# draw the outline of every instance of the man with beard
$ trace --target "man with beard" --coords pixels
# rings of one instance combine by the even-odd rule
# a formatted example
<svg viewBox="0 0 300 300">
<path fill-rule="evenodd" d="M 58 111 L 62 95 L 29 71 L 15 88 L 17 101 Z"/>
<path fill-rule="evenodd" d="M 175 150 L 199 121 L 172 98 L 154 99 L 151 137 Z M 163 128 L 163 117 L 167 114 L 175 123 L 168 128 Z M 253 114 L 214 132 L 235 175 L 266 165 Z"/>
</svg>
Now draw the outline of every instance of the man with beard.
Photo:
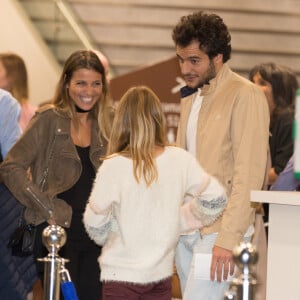
<svg viewBox="0 0 300 300">
<path fill-rule="evenodd" d="M 215 223 L 196 232 L 191 232 L 181 236 L 176 253 L 176 265 L 181 283 L 181 288 L 184 300 L 221 300 L 229 286 L 230 277 L 234 274 L 234 264 L 231 250 L 242 241 L 250 241 L 254 231 L 253 227 L 255 212 L 250 203 L 250 191 L 262 189 L 267 162 L 269 122 L 269 114 L 264 94 L 254 85 L 246 79 L 233 72 L 227 64 L 231 53 L 231 37 L 226 25 L 218 15 L 205 13 L 200 11 L 182 17 L 173 30 L 172 37 L 176 46 L 176 54 L 178 58 L 182 74 L 186 82 L 186 86 L 182 88 L 181 113 L 176 144 L 194 154 L 206 171 L 218 178 L 225 188 L 229 200 L 223 215 Z"/>
</svg>

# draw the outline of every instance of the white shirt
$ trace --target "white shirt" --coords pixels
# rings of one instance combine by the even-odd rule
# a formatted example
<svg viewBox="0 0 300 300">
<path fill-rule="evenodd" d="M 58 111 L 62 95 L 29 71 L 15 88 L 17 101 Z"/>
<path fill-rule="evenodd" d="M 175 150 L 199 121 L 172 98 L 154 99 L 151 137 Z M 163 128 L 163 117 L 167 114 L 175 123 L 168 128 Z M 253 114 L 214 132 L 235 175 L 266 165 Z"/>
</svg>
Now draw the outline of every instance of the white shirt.
<svg viewBox="0 0 300 300">
<path fill-rule="evenodd" d="M 204 96 L 200 96 L 201 93 L 201 89 L 198 89 L 198 91 L 195 95 L 191 108 L 191 109 L 188 120 L 187 127 L 186 136 L 186 140 L 187 150 L 195 156 L 196 156 L 196 136 L 197 128 L 198 118 L 202 103 L 203 97 Z"/>
</svg>

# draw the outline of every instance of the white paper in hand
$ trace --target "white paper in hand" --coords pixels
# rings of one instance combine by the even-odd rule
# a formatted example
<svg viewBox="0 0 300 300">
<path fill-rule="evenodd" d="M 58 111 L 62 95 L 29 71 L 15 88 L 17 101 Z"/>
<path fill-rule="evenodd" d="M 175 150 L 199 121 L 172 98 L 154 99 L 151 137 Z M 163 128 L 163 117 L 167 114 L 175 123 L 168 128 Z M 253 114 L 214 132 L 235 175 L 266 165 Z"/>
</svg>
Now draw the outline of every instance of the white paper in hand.
<svg viewBox="0 0 300 300">
<path fill-rule="evenodd" d="M 195 261 L 194 278 L 197 279 L 206 280 L 210 280 L 210 269 L 212 257 L 212 254 L 202 253 L 198 253 L 196 254 L 195 255 Z M 232 281 L 232 280 L 234 277 L 234 275 L 228 275 L 227 281 Z"/>
</svg>

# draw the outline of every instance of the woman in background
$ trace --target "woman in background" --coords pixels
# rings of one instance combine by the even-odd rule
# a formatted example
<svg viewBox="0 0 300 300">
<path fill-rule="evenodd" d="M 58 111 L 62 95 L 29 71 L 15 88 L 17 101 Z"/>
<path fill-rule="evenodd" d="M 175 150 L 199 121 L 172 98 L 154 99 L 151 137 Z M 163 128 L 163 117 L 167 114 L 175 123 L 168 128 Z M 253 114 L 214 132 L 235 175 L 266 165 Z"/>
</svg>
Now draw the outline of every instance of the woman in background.
<svg viewBox="0 0 300 300">
<path fill-rule="evenodd" d="M 37 227 L 37 235 L 34 252 L 35 258 L 44 257 L 49 253 L 42 243 L 42 230 L 50 224 L 56 224 L 66 228 L 67 241 L 60 251 L 61 256 L 71 261 L 66 265 L 76 288 L 79 299 L 100 300 L 101 285 L 98 279 L 100 275 L 99 267 L 94 263 L 101 252 L 101 248 L 90 240 L 83 227 L 82 217 L 92 186 L 96 171 L 101 164 L 100 157 L 106 153 L 106 146 L 109 135 L 112 118 L 112 112 L 108 96 L 107 83 L 104 68 L 96 54 L 92 51 L 82 50 L 72 53 L 65 63 L 55 94 L 52 105 L 44 106 L 38 110 L 24 133 L 7 155 L 0 168 L 0 173 L 4 182 L 15 197 L 26 207 L 25 214 L 26 223 L 34 223 Z M 37 263 L 38 276 L 43 280 L 44 263 Z M 32 172 L 27 176 L 28 169 Z"/>
<path fill-rule="evenodd" d="M 250 70 L 249 79 L 260 87 L 265 94 L 268 104 L 270 112 L 270 132 L 269 141 L 271 161 L 271 166 L 268 177 L 269 177 L 268 184 L 270 188 L 277 179 L 280 174 L 284 169 L 293 153 L 294 144 L 293 143 L 292 131 L 294 118 L 296 93 L 298 86 L 296 74 L 289 68 L 270 62 L 268 63 L 263 63 L 255 66 Z M 268 224 L 269 207 L 268 203 L 264 203 L 264 222 Z M 266 232 L 268 232 L 267 227 L 266 228 Z"/>
<path fill-rule="evenodd" d="M 33 116 L 37 108 L 37 107 L 31 104 L 29 98 L 28 75 L 25 63 L 23 59 L 18 55 L 14 53 L 0 53 L 0 88 L 1 88 L 11 93 L 19 103 L 21 107 L 21 111 L 19 119 L 19 124 L 22 131 L 24 131 L 29 123 L 30 120 Z M 2 211 L 6 218 L 12 217 L 14 218 L 10 212 L 11 211 L 15 211 L 16 213 L 20 211 L 20 206 L 13 197 L 14 196 L 10 195 L 7 200 L 8 205 L 2 207 Z M 18 261 L 19 268 L 21 268 L 23 264 L 27 263 L 26 268 L 28 268 L 28 261 L 32 260 L 33 261 L 32 257 L 22 258 L 12 257 L 11 261 L 19 260 Z M 18 220 L 12 219 L 9 223 L 9 229 L 11 230 L 17 226 Z M 34 286 L 39 286 L 39 282 L 38 280 Z M 11 277 L 17 278 L 16 274 Z M 9 209 L 10 211 L 6 211 L 3 209 Z M 6 251 L 10 251 L 7 248 Z M 7 257 L 10 255 L 8 253 Z M 1 195 L 4 197 L 4 194 Z"/>
<path fill-rule="evenodd" d="M 0 53 L 0 88 L 4 89 L 10 92 L 19 102 L 22 108 L 19 123 L 23 131 L 25 130 L 29 122 L 33 116 L 37 108 L 37 107 L 31 104 L 29 99 L 28 76 L 26 66 L 24 61 L 19 55 L 12 53 Z"/>
<path fill-rule="evenodd" d="M 286 165 L 293 152 L 293 147 L 292 128 L 294 117 L 294 109 L 296 93 L 298 86 L 297 78 L 294 72 L 285 66 L 276 65 L 275 63 L 263 63 L 252 68 L 250 72 L 250 80 L 256 84 L 262 89 L 266 96 L 270 112 L 270 136 L 269 141 L 272 167 L 269 172 L 269 184 L 272 185 Z"/>
</svg>

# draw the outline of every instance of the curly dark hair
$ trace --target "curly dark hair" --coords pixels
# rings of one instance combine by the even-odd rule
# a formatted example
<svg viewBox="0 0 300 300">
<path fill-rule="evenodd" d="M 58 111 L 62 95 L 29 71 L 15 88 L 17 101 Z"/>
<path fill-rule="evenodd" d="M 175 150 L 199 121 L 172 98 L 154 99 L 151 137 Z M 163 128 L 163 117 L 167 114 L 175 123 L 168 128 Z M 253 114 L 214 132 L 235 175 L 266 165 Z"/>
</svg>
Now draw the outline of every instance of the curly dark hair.
<svg viewBox="0 0 300 300">
<path fill-rule="evenodd" d="M 223 22 L 222 18 L 215 14 L 207 14 L 202 11 L 198 11 L 188 15 L 187 16 L 183 16 L 173 30 L 172 38 L 176 45 L 182 47 L 186 47 L 194 40 L 198 40 L 200 45 L 199 44 L 199 49 L 205 52 L 208 56 L 211 59 L 219 54 L 223 54 L 223 61 L 224 63 L 230 59 L 231 51 L 231 37 L 227 27 Z"/>
</svg>

